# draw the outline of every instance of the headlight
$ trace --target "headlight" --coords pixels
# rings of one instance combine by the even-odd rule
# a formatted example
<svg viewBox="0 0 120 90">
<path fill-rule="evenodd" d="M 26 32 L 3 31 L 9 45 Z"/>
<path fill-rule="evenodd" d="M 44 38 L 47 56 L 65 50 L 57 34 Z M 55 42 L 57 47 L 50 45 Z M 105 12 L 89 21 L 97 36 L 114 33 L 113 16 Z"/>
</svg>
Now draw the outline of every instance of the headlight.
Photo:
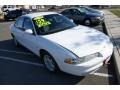
<svg viewBox="0 0 120 90">
<path fill-rule="evenodd" d="M 76 59 L 75 59 L 68 58 L 64 60 L 65 63 L 70 64 L 75 64 L 76 63 Z"/>
<path fill-rule="evenodd" d="M 96 17 L 96 19 L 101 19 L 101 17 Z"/>
<path fill-rule="evenodd" d="M 108 36 L 106 36 L 106 43 L 112 43 L 112 42 Z"/>
<path fill-rule="evenodd" d="M 95 53 L 87 56 L 81 57 L 74 59 L 69 58 L 65 59 L 65 61 L 64 62 L 68 64 L 78 64 L 89 61 L 90 60 L 98 57 L 102 57 L 102 54 L 98 52 L 99 53 Z"/>
</svg>

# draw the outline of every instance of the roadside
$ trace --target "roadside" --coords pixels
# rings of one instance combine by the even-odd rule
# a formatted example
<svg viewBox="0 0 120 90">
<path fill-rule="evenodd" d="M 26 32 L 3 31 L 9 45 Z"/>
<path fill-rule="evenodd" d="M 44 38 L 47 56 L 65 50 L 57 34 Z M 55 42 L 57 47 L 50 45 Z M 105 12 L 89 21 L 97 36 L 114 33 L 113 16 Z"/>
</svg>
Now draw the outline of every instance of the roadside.
<svg viewBox="0 0 120 90">
<path fill-rule="evenodd" d="M 105 14 L 105 22 L 107 33 L 110 37 L 112 42 L 113 42 L 114 46 L 114 50 L 113 57 L 115 65 L 115 67 L 117 75 L 119 82 L 120 85 L 120 18 L 117 17 L 116 15 L 118 15 L 120 15 L 120 13 L 116 11 L 114 11 L 112 10 L 111 12 L 107 10 L 104 10 Z M 113 13 L 117 14 L 115 15 L 114 14 Z"/>
<path fill-rule="evenodd" d="M 3 21 L 4 19 L 4 17 L 3 13 L 0 13 L 0 21 Z"/>
<path fill-rule="evenodd" d="M 120 16 L 120 9 L 111 9 L 110 11 L 114 14 L 118 16 L 119 18 Z"/>
</svg>

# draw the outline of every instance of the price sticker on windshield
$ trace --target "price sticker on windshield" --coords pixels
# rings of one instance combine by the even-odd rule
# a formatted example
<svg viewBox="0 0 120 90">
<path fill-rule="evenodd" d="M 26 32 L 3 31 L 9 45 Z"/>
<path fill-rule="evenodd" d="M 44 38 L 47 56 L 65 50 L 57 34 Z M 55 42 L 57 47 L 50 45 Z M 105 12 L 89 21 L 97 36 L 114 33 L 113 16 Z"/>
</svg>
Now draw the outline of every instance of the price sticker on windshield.
<svg viewBox="0 0 120 90">
<path fill-rule="evenodd" d="M 36 24 L 39 28 L 42 27 L 50 25 L 52 23 L 49 21 L 45 20 L 43 16 L 39 16 L 39 17 L 34 18 L 34 20 Z"/>
</svg>

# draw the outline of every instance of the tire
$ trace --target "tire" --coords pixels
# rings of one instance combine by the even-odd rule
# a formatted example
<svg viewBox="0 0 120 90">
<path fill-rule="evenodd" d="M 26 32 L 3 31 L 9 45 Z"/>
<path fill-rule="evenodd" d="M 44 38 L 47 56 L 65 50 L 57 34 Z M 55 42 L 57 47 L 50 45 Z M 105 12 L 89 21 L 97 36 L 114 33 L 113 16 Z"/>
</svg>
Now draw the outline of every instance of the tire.
<svg viewBox="0 0 120 90">
<path fill-rule="evenodd" d="M 19 47 L 20 45 L 15 36 L 12 35 L 14 43 L 16 47 Z"/>
<path fill-rule="evenodd" d="M 89 26 L 91 25 L 91 20 L 89 19 L 85 19 L 84 21 L 84 25 Z"/>
<path fill-rule="evenodd" d="M 55 63 L 55 59 L 47 52 L 44 52 L 42 55 L 43 62 L 45 66 L 48 71 L 54 73 L 59 71 L 59 68 L 56 62 Z"/>
</svg>

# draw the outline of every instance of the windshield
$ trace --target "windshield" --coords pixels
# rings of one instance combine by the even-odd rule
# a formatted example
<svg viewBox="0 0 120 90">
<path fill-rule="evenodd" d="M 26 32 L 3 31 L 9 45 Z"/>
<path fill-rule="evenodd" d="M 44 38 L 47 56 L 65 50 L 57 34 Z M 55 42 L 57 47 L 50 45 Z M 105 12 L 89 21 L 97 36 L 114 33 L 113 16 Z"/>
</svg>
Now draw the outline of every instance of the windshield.
<svg viewBox="0 0 120 90">
<path fill-rule="evenodd" d="M 40 16 L 33 18 L 33 21 L 36 31 L 38 35 L 42 34 L 42 35 L 55 33 L 56 32 L 62 31 L 68 29 L 69 29 L 76 26 L 74 23 L 64 16 L 57 14 L 49 14 L 51 15 Z"/>
<path fill-rule="evenodd" d="M 88 7 L 84 7 L 87 8 L 85 9 L 94 13 L 98 13 L 98 11 L 94 9 Z"/>
<path fill-rule="evenodd" d="M 90 13 L 90 11 L 83 7 L 80 7 L 78 10 L 83 13 Z"/>
</svg>

